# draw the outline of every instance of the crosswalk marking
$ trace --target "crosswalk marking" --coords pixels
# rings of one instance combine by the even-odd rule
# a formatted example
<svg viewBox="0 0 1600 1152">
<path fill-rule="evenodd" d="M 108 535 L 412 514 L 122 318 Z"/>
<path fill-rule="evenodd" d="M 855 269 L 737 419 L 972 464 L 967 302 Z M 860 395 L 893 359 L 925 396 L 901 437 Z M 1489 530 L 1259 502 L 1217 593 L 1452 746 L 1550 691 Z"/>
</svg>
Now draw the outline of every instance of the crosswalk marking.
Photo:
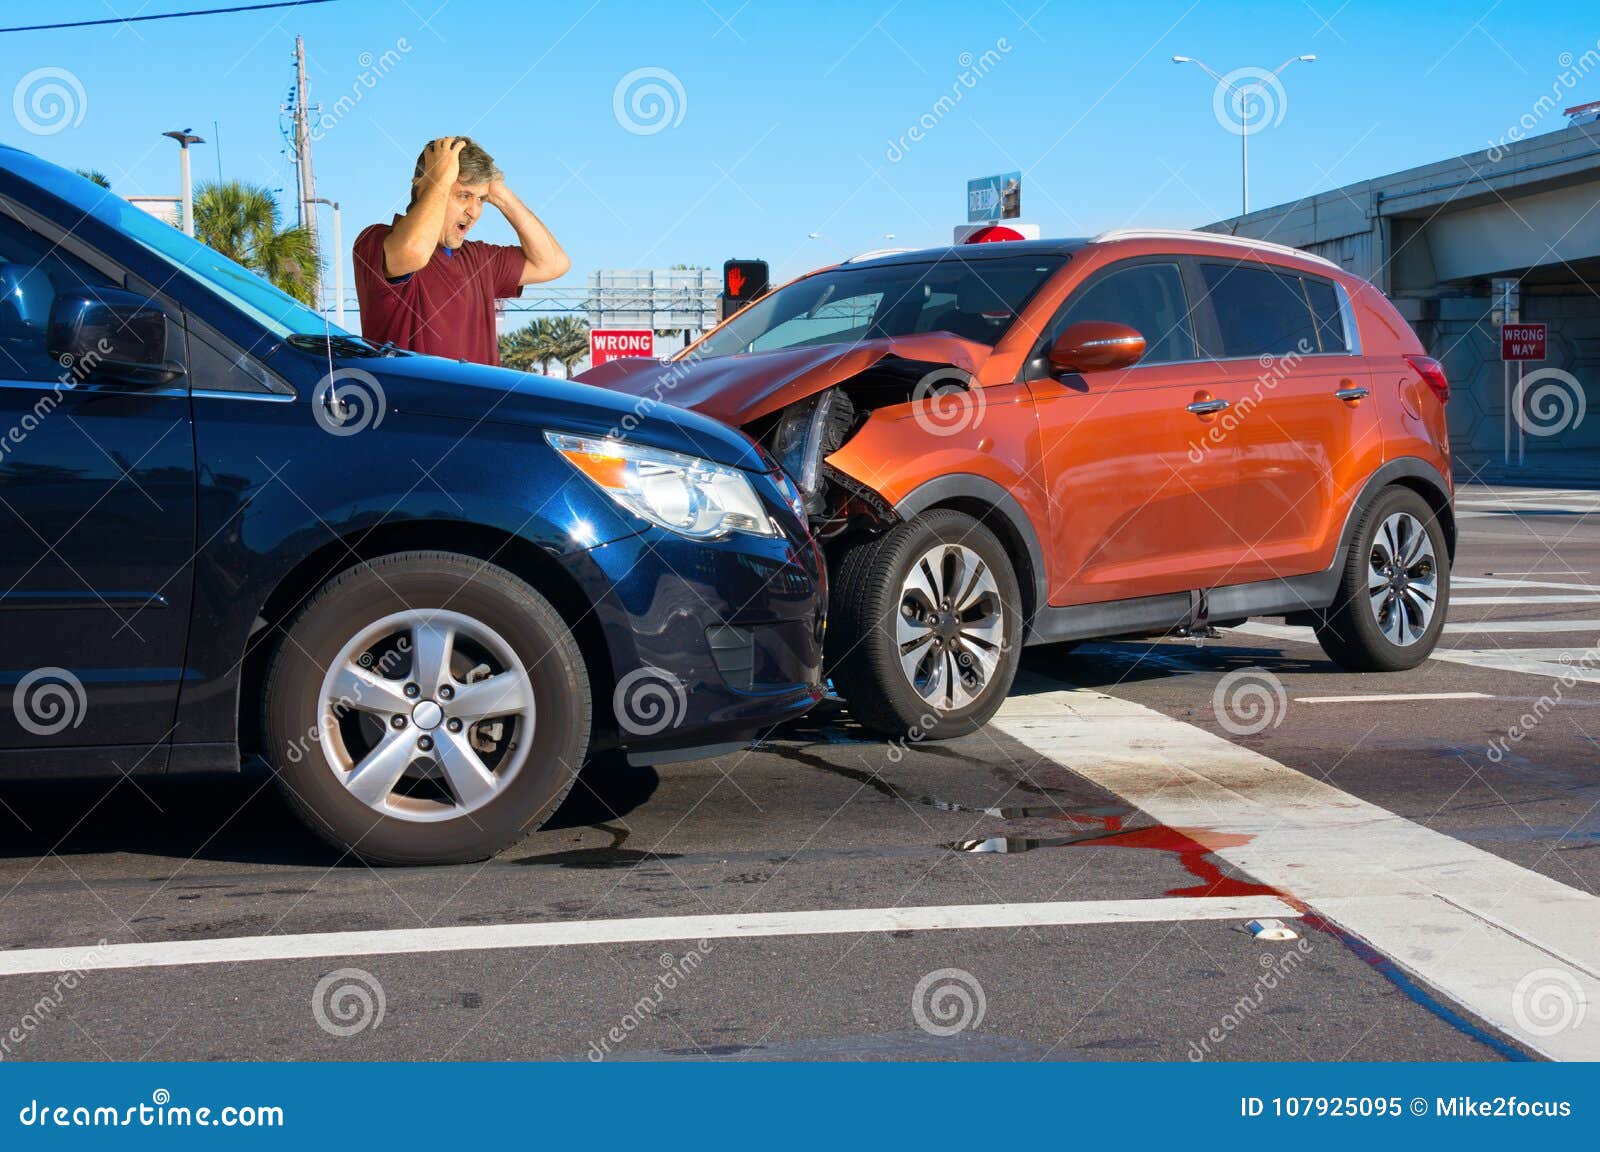
<svg viewBox="0 0 1600 1152">
<path fill-rule="evenodd" d="M 1207 731 L 1138 704 L 1088 689 L 1055 689 L 1053 681 L 1023 679 L 992 722 L 998 730 L 1133 804 L 1164 825 L 1247 836 L 1245 845 L 1214 849 L 1217 855 L 1253 878 L 1309 905 L 1497 1028 L 1552 1059 L 1600 1059 L 1600 1012 L 1591 1011 L 1574 1026 L 1543 1036 L 1531 1016 L 1529 982 L 1545 979 L 1576 990 L 1590 1005 L 1600 1003 L 1600 899 L 1417 824 Z"/>
</svg>

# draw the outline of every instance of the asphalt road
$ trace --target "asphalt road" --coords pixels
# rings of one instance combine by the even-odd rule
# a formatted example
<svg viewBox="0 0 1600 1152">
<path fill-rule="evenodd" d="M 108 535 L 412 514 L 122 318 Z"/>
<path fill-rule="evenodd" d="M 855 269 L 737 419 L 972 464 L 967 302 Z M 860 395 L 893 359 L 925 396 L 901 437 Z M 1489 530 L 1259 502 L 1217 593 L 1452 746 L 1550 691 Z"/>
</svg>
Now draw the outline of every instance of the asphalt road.
<svg viewBox="0 0 1600 1152">
<path fill-rule="evenodd" d="M 751 752 L 648 770 L 596 764 L 551 827 L 483 866 L 375 871 L 340 859 L 302 832 L 263 779 L 10 786 L 0 791 L 0 959 L 20 962 L 0 979 L 0 1057 L 7 1059 L 1058 1059 L 1483 1060 L 1600 1054 L 1600 934 L 1595 893 L 1600 884 L 1600 492 L 1463 488 L 1452 626 L 1437 657 L 1407 674 L 1357 676 L 1335 670 L 1304 631 L 1263 620 L 1200 646 L 1176 640 L 1029 650 L 1015 696 L 987 730 L 948 744 L 895 747 L 864 736 L 842 709 L 825 707 Z M 190 954 L 250 937 L 372 931 L 348 952 L 311 938 L 301 956 L 183 963 Z M 93 968 L 98 942 L 173 944 L 148 967 Z M 1296 940 L 1266 941 L 1245 930 L 1250 908 L 1280 909 Z M 80 949 L 83 964 L 27 964 L 27 949 Z M 590 943 L 594 922 L 637 919 L 629 938 Z M 995 923 L 938 927 L 965 914 Z"/>
</svg>

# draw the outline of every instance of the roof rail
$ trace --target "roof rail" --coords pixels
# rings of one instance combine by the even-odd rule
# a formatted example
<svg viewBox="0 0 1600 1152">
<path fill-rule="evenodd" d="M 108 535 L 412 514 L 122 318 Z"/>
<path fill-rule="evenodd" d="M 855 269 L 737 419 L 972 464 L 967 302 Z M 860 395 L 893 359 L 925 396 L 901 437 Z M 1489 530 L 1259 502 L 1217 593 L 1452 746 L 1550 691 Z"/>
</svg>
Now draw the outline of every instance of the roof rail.
<svg viewBox="0 0 1600 1152">
<path fill-rule="evenodd" d="M 1172 239 L 1199 240 L 1277 252 L 1324 264 L 1335 269 L 1340 267 L 1325 257 L 1283 244 L 1224 233 L 1192 230 L 1166 229 L 1122 228 L 1103 232 L 1093 237 L 1089 243 L 1131 239 Z"/>
<path fill-rule="evenodd" d="M 843 264 L 851 264 L 892 255 L 915 251 L 915 249 L 901 247 L 897 248 L 881 248 L 865 251 L 849 257 L 840 262 Z"/>
</svg>

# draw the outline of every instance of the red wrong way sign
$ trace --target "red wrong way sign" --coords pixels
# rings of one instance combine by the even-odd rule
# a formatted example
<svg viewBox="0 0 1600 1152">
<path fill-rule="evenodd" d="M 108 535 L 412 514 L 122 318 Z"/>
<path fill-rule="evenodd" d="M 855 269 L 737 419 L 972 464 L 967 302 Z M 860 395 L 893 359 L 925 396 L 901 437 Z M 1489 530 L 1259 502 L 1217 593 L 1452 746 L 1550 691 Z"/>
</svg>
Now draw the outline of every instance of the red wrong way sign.
<svg viewBox="0 0 1600 1152">
<path fill-rule="evenodd" d="M 591 333 L 591 365 L 597 366 L 614 359 L 629 357 L 653 357 L 653 332 L 649 330 L 616 330 L 593 329 Z"/>
<path fill-rule="evenodd" d="M 1547 339 L 1547 325 L 1543 323 L 1527 324 L 1506 324 L 1501 327 L 1502 351 L 1502 360 L 1510 362 L 1527 361 L 1542 361 L 1546 359 Z"/>
</svg>

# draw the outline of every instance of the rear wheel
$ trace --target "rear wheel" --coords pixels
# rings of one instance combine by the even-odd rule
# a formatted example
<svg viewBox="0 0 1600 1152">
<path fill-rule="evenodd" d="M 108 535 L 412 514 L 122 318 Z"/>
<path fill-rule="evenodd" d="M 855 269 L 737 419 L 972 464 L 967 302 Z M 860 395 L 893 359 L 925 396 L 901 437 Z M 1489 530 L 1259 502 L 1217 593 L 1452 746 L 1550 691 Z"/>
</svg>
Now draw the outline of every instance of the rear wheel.
<svg viewBox="0 0 1600 1152">
<path fill-rule="evenodd" d="M 978 521 L 962 513 L 941 508 L 895 528 L 882 537 L 855 545 L 836 567 L 834 616 L 829 632 L 831 674 L 854 717 L 866 727 L 890 737 L 941 738 L 972 732 L 988 721 L 1007 694 L 1018 666 L 1021 619 L 1020 595 L 1010 559 L 994 535 Z"/>
<path fill-rule="evenodd" d="M 454 554 L 417 552 L 383 557 L 341 574 L 318 591 L 290 627 L 269 673 L 265 706 L 266 749 L 288 801 L 320 835 L 370 862 L 392 864 L 464 862 L 488 857 L 546 819 L 573 785 L 590 732 L 590 690 L 582 659 L 563 620 L 538 592 L 505 570 Z"/>
<path fill-rule="evenodd" d="M 1359 671 L 1399 671 L 1419 665 L 1433 650 L 1443 629 L 1449 598 L 1449 557 L 1444 533 L 1433 510 L 1419 494 L 1400 486 L 1386 489 L 1360 517 L 1345 564 L 1336 601 L 1315 627 L 1316 637 L 1327 655 L 1344 668 Z"/>
</svg>

